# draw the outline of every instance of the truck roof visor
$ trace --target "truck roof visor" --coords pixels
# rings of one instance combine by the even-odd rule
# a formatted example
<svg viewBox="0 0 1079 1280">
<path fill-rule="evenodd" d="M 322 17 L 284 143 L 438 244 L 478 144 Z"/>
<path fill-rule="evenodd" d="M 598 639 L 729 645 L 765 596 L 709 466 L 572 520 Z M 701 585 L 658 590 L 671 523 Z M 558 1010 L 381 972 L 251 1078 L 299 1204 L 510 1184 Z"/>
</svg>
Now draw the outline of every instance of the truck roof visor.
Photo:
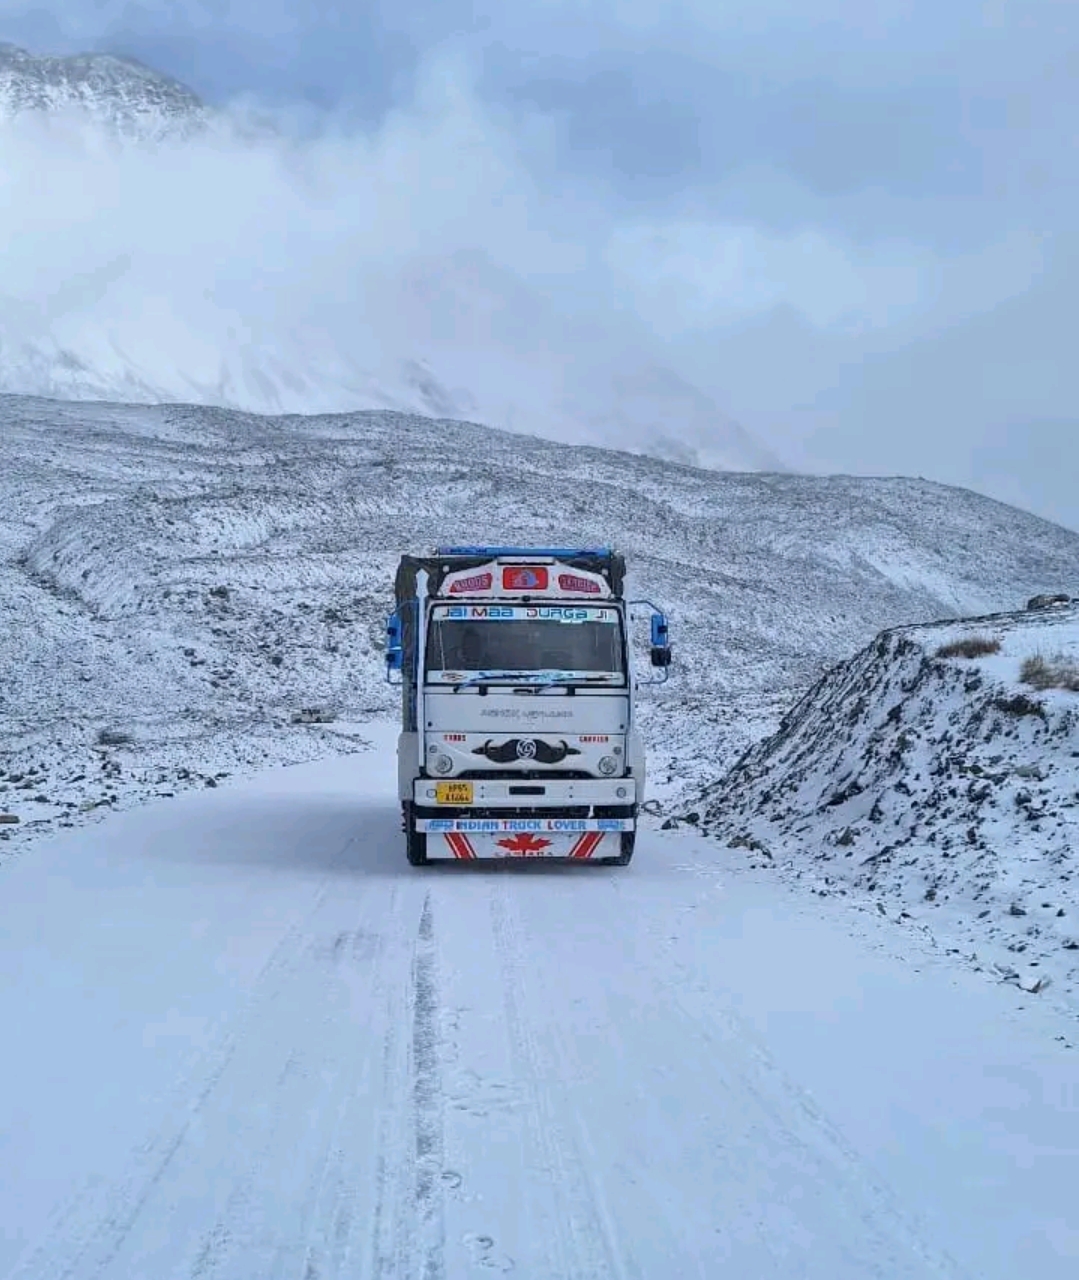
<svg viewBox="0 0 1079 1280">
<path fill-rule="evenodd" d="M 434 553 L 435 557 L 477 557 L 481 556 L 491 559 L 511 557 L 534 558 L 571 559 L 577 557 L 602 558 L 611 558 L 614 553 L 610 548 L 595 547 L 573 548 L 558 547 L 552 548 L 536 548 L 505 546 L 487 546 L 475 545 L 471 546 L 441 547 L 436 549 Z"/>
<path fill-rule="evenodd" d="M 555 551 L 554 560 L 570 569 L 602 574 L 609 582 L 612 595 L 617 599 L 622 598 L 625 574 L 625 560 L 623 554 L 603 549 L 516 549 L 473 547 L 444 548 L 433 556 L 403 556 L 396 575 L 395 592 L 398 603 L 416 598 L 418 572 L 425 570 L 428 575 L 428 597 L 438 597 L 447 575 L 471 568 L 479 569 L 490 565 L 492 561 L 518 555 L 528 558 L 544 558 Z"/>
</svg>

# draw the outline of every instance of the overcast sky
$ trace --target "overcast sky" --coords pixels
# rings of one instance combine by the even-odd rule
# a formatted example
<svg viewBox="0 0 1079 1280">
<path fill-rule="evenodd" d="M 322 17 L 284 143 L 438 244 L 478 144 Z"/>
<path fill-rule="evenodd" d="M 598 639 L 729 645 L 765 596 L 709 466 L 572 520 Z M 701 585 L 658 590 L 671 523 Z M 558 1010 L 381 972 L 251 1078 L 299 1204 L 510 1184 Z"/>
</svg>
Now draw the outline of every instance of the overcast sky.
<svg viewBox="0 0 1079 1280">
<path fill-rule="evenodd" d="M 534 213 L 517 208 L 503 237 L 503 259 L 512 260 L 512 231 L 541 221 L 563 250 L 574 235 L 606 272 L 606 303 L 629 315 L 736 419 L 800 468 L 915 474 L 978 488 L 1079 527 L 1079 411 L 1076 394 L 1079 276 L 1079 2 L 1064 0 L 535 0 L 502 3 L 456 0 L 163 0 L 146 4 L 90 0 L 45 4 L 0 0 L 0 37 L 46 53 L 98 48 L 132 55 L 181 79 L 216 104 L 246 93 L 278 108 L 325 112 L 377 137 L 431 98 L 432 76 L 459 82 L 474 125 L 520 166 Z M 562 292 L 570 290 L 567 254 L 557 267 Z M 530 242 L 516 270 L 528 278 Z"/>
</svg>

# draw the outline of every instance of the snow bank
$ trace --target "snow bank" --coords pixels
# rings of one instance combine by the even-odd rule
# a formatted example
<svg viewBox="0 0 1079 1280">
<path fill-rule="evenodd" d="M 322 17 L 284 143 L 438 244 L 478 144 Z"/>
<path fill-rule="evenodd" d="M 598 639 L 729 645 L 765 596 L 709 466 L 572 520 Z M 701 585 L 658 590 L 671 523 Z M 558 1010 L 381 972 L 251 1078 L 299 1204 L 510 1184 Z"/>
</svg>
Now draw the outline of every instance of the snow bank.
<svg viewBox="0 0 1079 1280">
<path fill-rule="evenodd" d="M 866 897 L 913 926 L 921 925 L 1002 977 L 1035 992 L 1054 984 L 1066 1000 L 1079 996 L 1079 881 L 1075 876 L 1075 851 L 1079 846 L 1079 692 L 1039 688 L 1023 680 L 1024 664 L 1038 655 L 1065 665 L 1079 663 L 1079 605 L 1054 611 L 996 615 L 958 623 L 904 628 L 885 632 L 852 659 L 834 668 L 785 716 L 777 732 L 749 750 L 720 783 L 706 791 L 696 809 L 704 826 L 757 864 L 773 865 L 824 892 Z"/>
</svg>

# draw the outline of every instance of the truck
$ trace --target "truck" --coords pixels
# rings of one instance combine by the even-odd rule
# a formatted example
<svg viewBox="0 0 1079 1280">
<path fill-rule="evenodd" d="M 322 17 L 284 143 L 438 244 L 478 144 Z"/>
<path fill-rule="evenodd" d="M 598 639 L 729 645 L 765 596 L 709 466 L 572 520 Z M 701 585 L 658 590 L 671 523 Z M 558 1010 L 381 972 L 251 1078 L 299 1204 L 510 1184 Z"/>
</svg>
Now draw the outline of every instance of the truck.
<svg viewBox="0 0 1079 1280">
<path fill-rule="evenodd" d="M 415 866 L 443 860 L 550 858 L 625 866 L 632 860 L 646 777 L 644 744 L 634 716 L 638 686 L 666 681 L 673 656 L 666 613 L 647 601 L 625 600 L 625 556 L 605 547 L 449 546 L 401 558 L 395 581 L 395 607 L 386 625 L 386 678 L 401 688 L 402 726 L 398 742 L 398 786 L 408 862 Z M 650 611 L 649 678 L 634 678 L 630 627 L 632 608 Z"/>
</svg>

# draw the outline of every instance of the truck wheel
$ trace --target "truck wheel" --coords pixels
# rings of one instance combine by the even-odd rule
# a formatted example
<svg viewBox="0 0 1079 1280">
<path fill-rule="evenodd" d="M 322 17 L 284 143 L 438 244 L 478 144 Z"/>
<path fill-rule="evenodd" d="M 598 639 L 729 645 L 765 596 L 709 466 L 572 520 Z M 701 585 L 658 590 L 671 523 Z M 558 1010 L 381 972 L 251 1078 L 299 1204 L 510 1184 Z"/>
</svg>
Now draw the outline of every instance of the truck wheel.
<svg viewBox="0 0 1079 1280">
<path fill-rule="evenodd" d="M 406 852 L 409 864 L 413 866 L 422 866 L 427 864 L 427 834 L 416 830 L 414 813 L 412 804 L 406 804 L 405 809 Z"/>
<path fill-rule="evenodd" d="M 633 856 L 635 845 L 636 832 L 621 832 L 620 855 L 603 860 L 606 865 L 625 866 L 629 864 Z"/>
</svg>

